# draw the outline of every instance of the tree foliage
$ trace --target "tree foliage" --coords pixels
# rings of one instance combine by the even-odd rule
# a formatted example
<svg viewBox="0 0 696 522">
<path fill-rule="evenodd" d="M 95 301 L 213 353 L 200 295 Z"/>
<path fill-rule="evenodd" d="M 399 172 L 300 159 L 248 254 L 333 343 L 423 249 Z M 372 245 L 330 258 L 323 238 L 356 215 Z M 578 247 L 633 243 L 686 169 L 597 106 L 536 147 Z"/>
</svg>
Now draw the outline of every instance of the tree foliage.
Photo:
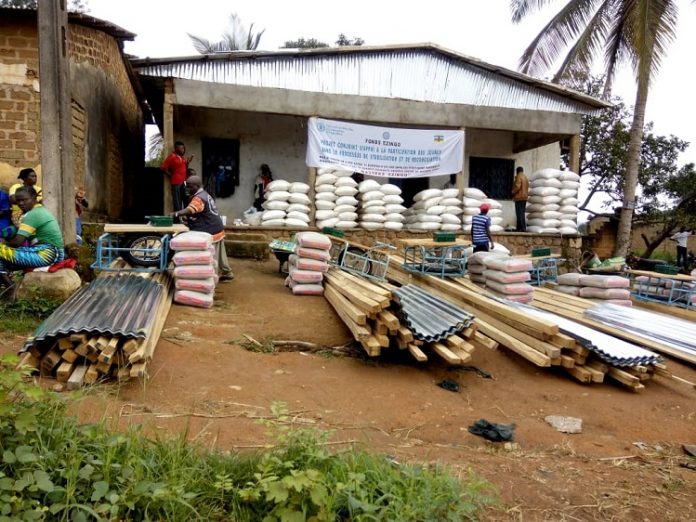
<svg viewBox="0 0 696 522">
<path fill-rule="evenodd" d="M 342 33 L 340 33 L 335 43 L 337 47 L 346 46 L 362 46 L 364 43 L 364 39 L 357 37 L 352 38 L 348 38 Z"/>
<path fill-rule="evenodd" d="M 303 49 L 322 48 L 330 47 L 330 45 L 322 41 L 315 38 L 307 38 L 301 37 L 296 40 L 290 40 L 285 42 L 281 48 Z M 360 46 L 364 44 L 364 40 L 358 37 L 348 38 L 341 32 L 334 44 L 339 47 L 346 46 Z"/>
<path fill-rule="evenodd" d="M 0 0 L 0 7 L 6 8 L 4 7 L 23 9 L 37 9 L 38 5 L 38 0 Z M 70 12 L 76 12 L 83 13 L 89 11 L 88 0 L 70 0 L 68 3 L 68 8 Z"/>
<path fill-rule="evenodd" d="M 228 27 L 221 35 L 222 39 L 218 41 L 212 41 L 196 35 L 188 34 L 196 51 L 202 54 L 210 54 L 242 50 L 254 50 L 258 48 L 261 38 L 265 31 L 265 29 L 254 34 L 254 23 L 247 28 L 236 13 L 232 13 L 229 18 Z"/>
</svg>

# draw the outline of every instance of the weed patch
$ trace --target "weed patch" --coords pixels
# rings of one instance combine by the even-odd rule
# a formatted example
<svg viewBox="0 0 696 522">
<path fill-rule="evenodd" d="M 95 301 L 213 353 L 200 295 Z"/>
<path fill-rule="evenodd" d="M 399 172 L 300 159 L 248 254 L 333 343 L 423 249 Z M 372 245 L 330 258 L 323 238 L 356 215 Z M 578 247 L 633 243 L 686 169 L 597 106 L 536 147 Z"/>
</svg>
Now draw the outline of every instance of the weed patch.
<svg viewBox="0 0 696 522">
<path fill-rule="evenodd" d="M 8 333 L 25 333 L 30 332 L 34 329 L 58 307 L 61 303 L 60 301 L 37 297 L 33 299 L 19 299 L 13 302 L 0 302 L 0 331 Z"/>
</svg>

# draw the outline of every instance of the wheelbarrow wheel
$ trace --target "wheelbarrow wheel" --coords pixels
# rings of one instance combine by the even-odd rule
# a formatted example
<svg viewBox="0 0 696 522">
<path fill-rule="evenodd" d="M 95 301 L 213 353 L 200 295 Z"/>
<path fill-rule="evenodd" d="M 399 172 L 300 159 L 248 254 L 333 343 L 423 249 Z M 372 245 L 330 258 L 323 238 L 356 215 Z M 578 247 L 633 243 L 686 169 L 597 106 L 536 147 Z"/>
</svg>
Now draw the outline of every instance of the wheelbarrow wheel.
<svg viewBox="0 0 696 522">
<path fill-rule="evenodd" d="M 120 248 L 125 249 L 120 251 L 120 257 L 132 266 L 145 267 L 159 267 L 162 245 L 162 237 L 158 235 L 131 235 L 124 238 L 121 243 Z M 171 258 L 171 254 L 167 257 Z"/>
</svg>

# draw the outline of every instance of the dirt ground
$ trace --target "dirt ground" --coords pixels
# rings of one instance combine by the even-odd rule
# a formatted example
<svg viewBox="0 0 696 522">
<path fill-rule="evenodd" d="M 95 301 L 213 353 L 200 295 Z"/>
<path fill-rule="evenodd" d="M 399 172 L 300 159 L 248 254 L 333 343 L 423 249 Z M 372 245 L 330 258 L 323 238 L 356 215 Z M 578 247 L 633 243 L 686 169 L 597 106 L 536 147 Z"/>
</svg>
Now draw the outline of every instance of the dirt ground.
<svg viewBox="0 0 696 522">
<path fill-rule="evenodd" d="M 696 471 L 679 466 L 686 461 L 681 444 L 696 444 L 696 390 L 658 377 L 637 394 L 613 384 L 581 385 L 562 372 L 538 368 L 504 349 L 476 351 L 472 363 L 493 375 L 487 380 L 470 371 L 452 371 L 436 360 L 420 365 L 401 352 L 387 354 L 378 360 L 297 353 L 268 354 L 246 350 L 244 334 L 258 340 L 302 340 L 329 346 L 344 345 L 351 335 L 322 297 L 294 297 L 284 286 L 275 261 L 261 262 L 233 260 L 236 280 L 219 285 L 215 308 L 209 311 L 174 305 L 156 351 L 149 382 L 99 386 L 75 407 L 84 420 L 105 417 L 120 425 L 139 424 L 158 434 L 187 429 L 190 437 L 224 449 L 252 449 L 264 446 L 266 429 L 258 423 L 276 402 L 285 402 L 296 423 L 332 430 L 331 442 L 338 448 L 352 442 L 402 461 L 444 462 L 464 477 L 469 469 L 493 483 L 500 494 L 501 507 L 486 514 L 486 520 L 557 520 L 675 521 L 696 520 Z M 467 427 L 480 418 L 516 425 L 514 446 L 490 443 L 467 432 Z M 583 433 L 572 435 L 558 433 L 543 420 L 550 413 L 583 418 Z M 675 374 L 696 381 L 696 369 L 668 359 L 668 365 Z M 455 379 L 461 385 L 460 393 L 449 392 L 435 385 L 444 378 Z M 0 351 L 11 351 L 21 344 L 21 338 L 5 339 Z"/>
</svg>

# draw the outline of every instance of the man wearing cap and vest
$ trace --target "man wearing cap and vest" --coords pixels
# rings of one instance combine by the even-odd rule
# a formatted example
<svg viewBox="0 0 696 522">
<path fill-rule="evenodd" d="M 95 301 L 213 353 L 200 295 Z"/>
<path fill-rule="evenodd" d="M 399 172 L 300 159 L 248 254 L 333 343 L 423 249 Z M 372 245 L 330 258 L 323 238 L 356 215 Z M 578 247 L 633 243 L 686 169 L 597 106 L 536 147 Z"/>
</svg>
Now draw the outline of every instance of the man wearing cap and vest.
<svg viewBox="0 0 696 522">
<path fill-rule="evenodd" d="M 491 219 L 487 214 L 491 207 L 489 203 L 483 203 L 480 207 L 480 214 L 472 217 L 471 233 L 471 237 L 474 248 L 474 253 L 477 252 L 488 251 L 494 247 L 490 232 Z"/>
<path fill-rule="evenodd" d="M 234 277 L 228 261 L 224 243 L 225 233 L 223 224 L 218 212 L 214 199 L 202 189 L 202 180 L 198 175 L 192 175 L 186 181 L 186 191 L 189 198 L 188 204 L 184 209 L 176 211 L 170 214 L 174 217 L 186 217 L 188 227 L 193 231 L 206 232 L 213 236 L 213 243 L 218 264 L 218 274 L 221 281 L 230 280 Z"/>
</svg>

